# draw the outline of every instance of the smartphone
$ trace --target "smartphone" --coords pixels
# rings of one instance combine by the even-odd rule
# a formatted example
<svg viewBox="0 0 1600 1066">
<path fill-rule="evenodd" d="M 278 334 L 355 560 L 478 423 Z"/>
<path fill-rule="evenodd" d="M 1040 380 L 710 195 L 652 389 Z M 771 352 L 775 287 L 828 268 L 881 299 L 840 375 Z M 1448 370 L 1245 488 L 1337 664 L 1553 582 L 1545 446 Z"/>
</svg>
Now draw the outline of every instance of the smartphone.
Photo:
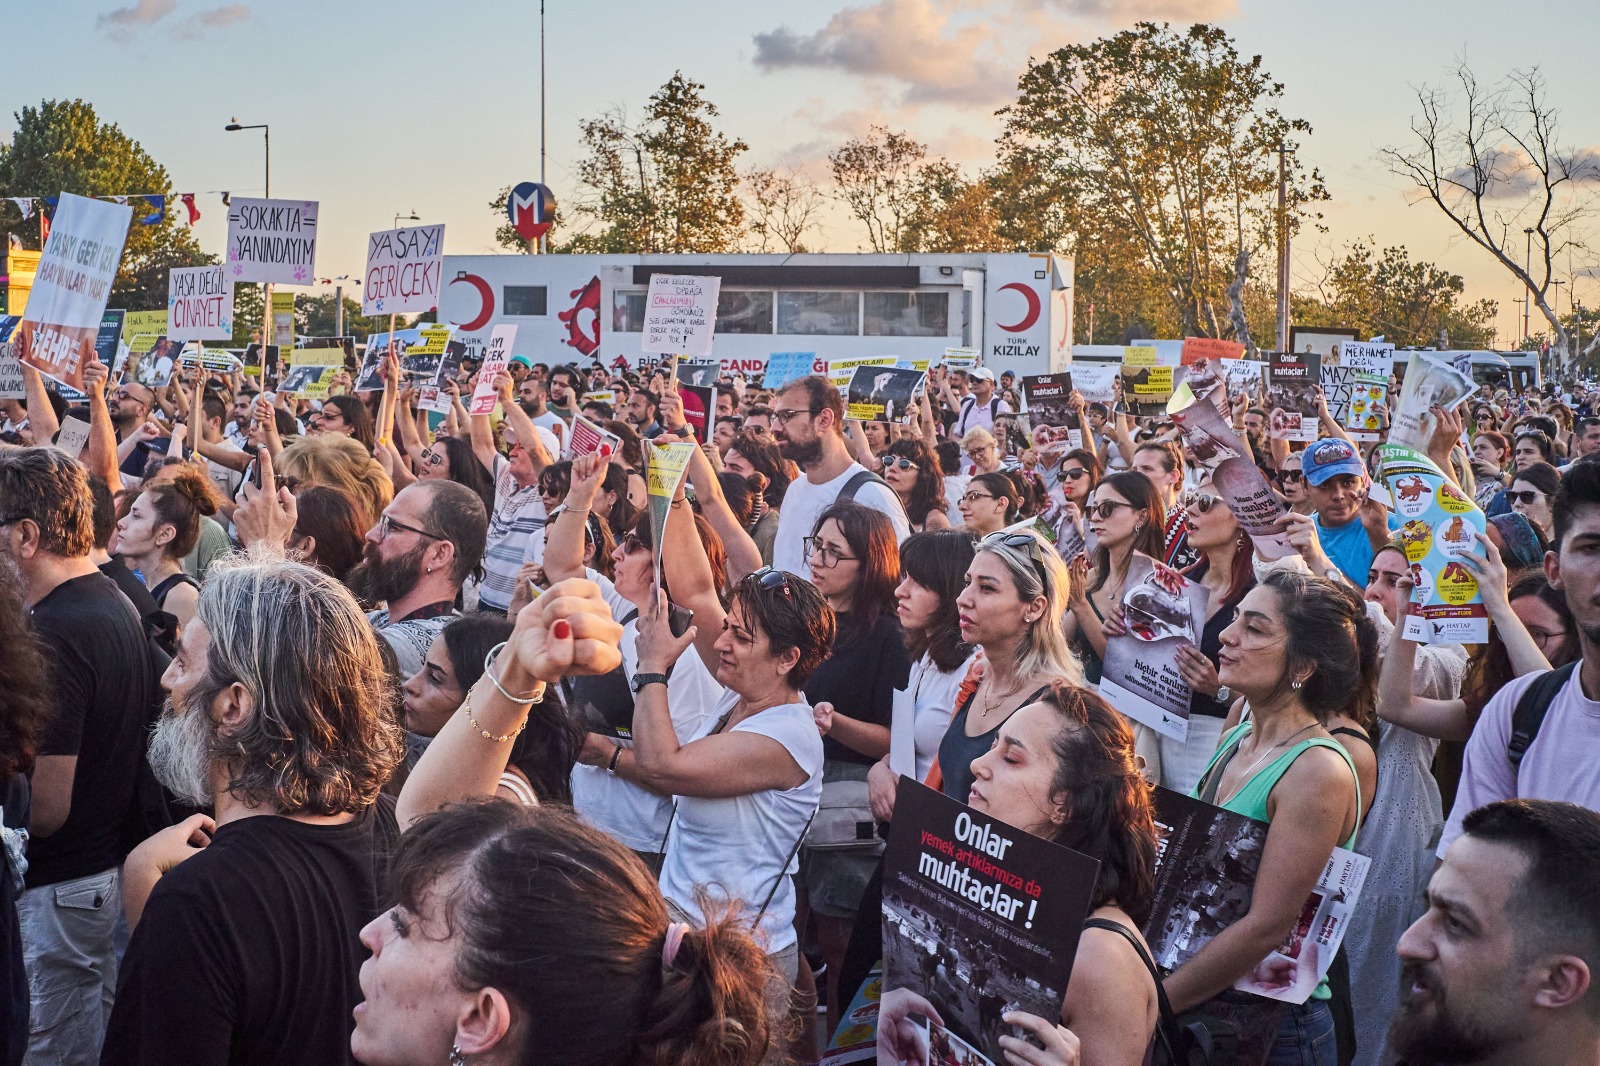
<svg viewBox="0 0 1600 1066">
<path fill-rule="evenodd" d="M 669 604 L 668 615 L 669 630 L 674 637 L 681 637 L 691 625 L 693 617 L 693 611 L 674 604 Z"/>
<path fill-rule="evenodd" d="M 263 488 L 263 468 L 258 451 L 257 458 L 252 462 L 250 478 L 257 491 Z"/>
</svg>

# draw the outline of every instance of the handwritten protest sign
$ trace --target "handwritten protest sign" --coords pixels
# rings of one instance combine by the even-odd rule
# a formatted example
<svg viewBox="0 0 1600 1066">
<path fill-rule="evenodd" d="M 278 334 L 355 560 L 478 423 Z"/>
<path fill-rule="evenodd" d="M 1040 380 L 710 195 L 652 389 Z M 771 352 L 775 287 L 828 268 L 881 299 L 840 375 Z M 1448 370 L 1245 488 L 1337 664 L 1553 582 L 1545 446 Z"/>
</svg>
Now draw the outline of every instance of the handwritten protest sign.
<svg viewBox="0 0 1600 1066">
<path fill-rule="evenodd" d="M 21 362 L 16 358 L 12 335 L 21 316 L 0 316 L 0 400 L 21 400 L 26 398 L 25 383 L 23 379 Z"/>
<path fill-rule="evenodd" d="M 234 314 L 234 290 L 222 265 L 191 268 L 173 268 L 169 272 L 168 322 L 166 335 L 175 341 L 206 340 L 226 340 L 232 337 Z"/>
<path fill-rule="evenodd" d="M 126 311 L 123 322 L 121 339 L 133 348 L 135 338 L 142 335 L 159 336 L 167 334 L 168 312 L 164 309 L 157 311 Z M 139 350 L 135 349 L 135 354 L 139 354 Z"/>
<path fill-rule="evenodd" d="M 812 352 L 785 352 L 771 354 L 768 358 L 762 383 L 763 388 L 776 391 L 793 381 L 813 374 L 816 354 Z"/>
<path fill-rule="evenodd" d="M 646 462 L 646 482 L 652 534 L 656 545 L 664 545 L 664 527 L 670 516 L 672 500 L 686 473 L 691 456 L 698 445 L 688 441 L 660 444 L 647 440 L 643 441 Z M 655 579 L 658 587 L 661 581 L 662 551 L 655 552 Z"/>
<path fill-rule="evenodd" d="M 93 357 L 96 339 L 120 260 L 133 209 L 124 205 L 63 193 L 15 340 L 18 359 L 70 388 L 82 390 L 84 365 Z"/>
<path fill-rule="evenodd" d="M 1354 440 L 1378 440 L 1382 419 L 1374 409 L 1377 404 L 1384 403 L 1387 380 L 1393 369 L 1395 345 L 1384 343 L 1341 341 L 1337 346 L 1334 357 L 1322 359 L 1320 378 L 1329 410 L 1333 418 L 1348 430 Z M 1362 402 L 1360 413 L 1353 410 L 1359 398 Z"/>
<path fill-rule="evenodd" d="M 691 358 L 703 359 L 712 356 L 713 338 L 721 278 L 657 274 L 652 274 L 649 285 L 641 350 L 647 353 L 675 354 Z"/>
<path fill-rule="evenodd" d="M 309 285 L 313 279 L 319 204 L 315 201 L 276 200 L 234 197 L 229 207 L 226 268 L 234 281 Z"/>
<path fill-rule="evenodd" d="M 62 420 L 55 446 L 73 459 L 78 459 L 90 436 L 90 427 L 88 423 L 74 416 L 69 416 Z"/>
<path fill-rule="evenodd" d="M 491 334 L 470 402 L 469 415 L 490 415 L 498 402 L 494 383 L 498 373 L 505 370 L 513 354 L 512 350 L 518 326 L 512 324 L 496 325 Z"/>
<path fill-rule="evenodd" d="M 369 235 L 366 268 L 364 276 L 362 313 L 368 315 L 433 311 L 438 305 L 442 273 L 444 224 L 374 232 Z"/>
</svg>

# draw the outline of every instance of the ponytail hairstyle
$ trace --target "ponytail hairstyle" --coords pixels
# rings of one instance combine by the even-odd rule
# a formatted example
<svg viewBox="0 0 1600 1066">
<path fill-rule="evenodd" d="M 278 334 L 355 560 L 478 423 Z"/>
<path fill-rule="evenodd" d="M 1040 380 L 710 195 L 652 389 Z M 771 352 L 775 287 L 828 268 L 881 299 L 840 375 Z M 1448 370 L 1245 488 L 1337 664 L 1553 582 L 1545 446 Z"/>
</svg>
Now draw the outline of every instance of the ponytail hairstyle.
<svg viewBox="0 0 1600 1066">
<path fill-rule="evenodd" d="M 175 531 L 174 538 L 163 547 L 164 554 L 170 559 L 182 559 L 192 551 L 198 543 L 201 517 L 217 514 L 219 500 L 218 493 L 208 477 L 191 464 L 185 463 L 176 468 L 171 479 L 154 483 L 145 488 L 143 494 L 149 499 L 159 525 L 171 525 Z"/>
<path fill-rule="evenodd" d="M 398 905 L 416 914 L 439 915 L 458 941 L 453 979 L 464 990 L 495 988 L 512 1004 L 513 1061 L 539 1058 L 572 1066 L 670 1066 L 691 1061 L 699 1066 L 755 1066 L 765 1053 L 774 1028 L 763 1001 L 772 966 L 746 929 L 729 915 L 710 911 L 705 929 L 675 928 L 654 876 L 628 848 L 583 822 L 569 808 L 485 801 L 451 806 L 417 819 L 403 836 L 390 866 L 391 893 Z"/>
<path fill-rule="evenodd" d="M 1377 693 L 1379 645 L 1377 630 L 1367 613 L 1364 598 L 1354 588 L 1342 582 L 1281 570 L 1270 573 L 1260 584 L 1275 592 L 1287 635 L 1285 650 L 1288 671 L 1308 665 L 1313 669 L 1298 693 L 1306 709 L 1324 725 L 1330 717 L 1344 714 L 1366 727 L 1372 725 Z"/>
<path fill-rule="evenodd" d="M 1133 733 L 1126 720 L 1100 696 L 1083 687 L 1056 683 L 1042 700 L 1057 712 L 1061 727 L 1050 747 L 1057 760 L 1049 791 L 1050 801 L 1065 808 L 1065 821 L 1055 829 L 1054 842 L 1098 859 L 1101 865 L 1090 907 L 1118 905 L 1141 927 L 1148 919 L 1154 895 L 1154 874 L 1157 837 L 1150 784 L 1142 777 Z"/>
</svg>

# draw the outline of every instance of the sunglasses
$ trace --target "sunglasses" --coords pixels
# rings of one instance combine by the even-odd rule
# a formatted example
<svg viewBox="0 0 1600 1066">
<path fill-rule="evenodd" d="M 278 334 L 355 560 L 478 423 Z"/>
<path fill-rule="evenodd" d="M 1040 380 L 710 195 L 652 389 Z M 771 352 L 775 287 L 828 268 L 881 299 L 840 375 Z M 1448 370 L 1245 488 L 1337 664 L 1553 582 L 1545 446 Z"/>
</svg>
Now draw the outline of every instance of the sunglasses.
<svg viewBox="0 0 1600 1066">
<path fill-rule="evenodd" d="M 886 457 L 884 461 L 885 469 L 892 466 L 904 471 L 911 471 L 919 469 L 918 465 L 909 459 L 901 456 Z"/>
<path fill-rule="evenodd" d="M 629 532 L 620 540 L 619 546 L 624 554 L 632 554 L 636 552 L 649 550 L 648 546 L 633 532 Z"/>
<path fill-rule="evenodd" d="M 1209 513 L 1222 499 L 1216 494 L 1187 491 L 1181 497 L 1184 507 L 1196 509 L 1202 515 Z"/>
<path fill-rule="evenodd" d="M 1086 515 L 1102 519 L 1109 518 L 1117 508 L 1124 508 L 1135 509 L 1133 505 L 1125 502 L 1115 501 L 1104 501 L 1096 503 L 1090 503 L 1084 509 Z"/>
<path fill-rule="evenodd" d="M 1295 484 L 1301 482 L 1304 476 L 1302 471 L 1286 470 L 1276 472 L 1273 476 L 1275 480 L 1282 484 Z"/>
<path fill-rule="evenodd" d="M 988 547 L 1003 546 L 1013 549 L 1025 555 L 1033 565 L 1043 585 L 1048 586 L 1048 581 L 1045 569 L 1040 556 L 1040 543 L 1038 539 L 1025 533 L 998 531 L 982 538 L 979 545 Z"/>
<path fill-rule="evenodd" d="M 1505 492 L 1506 498 L 1510 503 L 1520 503 L 1524 505 L 1532 505 L 1540 498 L 1549 495 L 1537 490 L 1518 490 Z"/>
<path fill-rule="evenodd" d="M 1076 468 L 1064 469 L 1061 472 L 1061 477 L 1072 480 L 1076 480 L 1082 477 L 1087 477 L 1089 473 L 1085 468 L 1080 467 Z"/>
<path fill-rule="evenodd" d="M 780 588 L 786 598 L 792 598 L 792 592 L 790 587 L 788 574 L 769 565 L 756 570 L 745 577 L 745 581 L 754 583 L 761 590 L 768 591 Z"/>
</svg>

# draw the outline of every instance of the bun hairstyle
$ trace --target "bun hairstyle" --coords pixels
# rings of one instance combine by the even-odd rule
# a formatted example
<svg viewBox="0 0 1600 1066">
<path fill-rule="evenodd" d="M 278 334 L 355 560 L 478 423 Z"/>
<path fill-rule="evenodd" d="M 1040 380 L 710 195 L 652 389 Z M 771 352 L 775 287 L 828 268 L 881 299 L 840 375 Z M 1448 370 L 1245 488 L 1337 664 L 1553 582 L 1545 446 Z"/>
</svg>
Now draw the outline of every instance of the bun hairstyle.
<svg viewBox="0 0 1600 1066">
<path fill-rule="evenodd" d="M 765 1001 L 772 966 L 744 926 L 730 916 L 711 919 L 704 928 L 675 929 L 655 878 L 633 852 L 560 806 L 531 807 L 490 801 L 450 806 L 418 819 L 402 837 L 390 868 L 392 896 L 399 905 L 417 913 L 436 908 L 459 943 L 454 979 L 462 989 L 495 988 L 512 1004 L 513 1060 L 539 1059 L 574 1066 L 678 1066 L 752 1066 L 761 1061 L 774 1034 Z"/>
<path fill-rule="evenodd" d="M 199 538 L 201 516 L 216 515 L 219 503 L 218 493 L 208 477 L 191 464 L 185 464 L 176 468 L 170 480 L 158 482 L 145 489 L 144 494 L 150 501 L 159 524 L 170 525 L 176 530 L 174 538 L 163 550 L 168 557 L 181 559 L 194 550 Z"/>
<path fill-rule="evenodd" d="M 1270 573 L 1260 584 L 1275 591 L 1287 634 L 1285 653 L 1290 671 L 1309 665 L 1313 670 L 1298 693 L 1305 707 L 1321 722 L 1343 713 L 1367 727 L 1372 723 L 1376 700 L 1379 639 L 1376 627 L 1368 615 L 1363 597 L 1352 587 L 1342 582 L 1282 570 Z"/>
</svg>

